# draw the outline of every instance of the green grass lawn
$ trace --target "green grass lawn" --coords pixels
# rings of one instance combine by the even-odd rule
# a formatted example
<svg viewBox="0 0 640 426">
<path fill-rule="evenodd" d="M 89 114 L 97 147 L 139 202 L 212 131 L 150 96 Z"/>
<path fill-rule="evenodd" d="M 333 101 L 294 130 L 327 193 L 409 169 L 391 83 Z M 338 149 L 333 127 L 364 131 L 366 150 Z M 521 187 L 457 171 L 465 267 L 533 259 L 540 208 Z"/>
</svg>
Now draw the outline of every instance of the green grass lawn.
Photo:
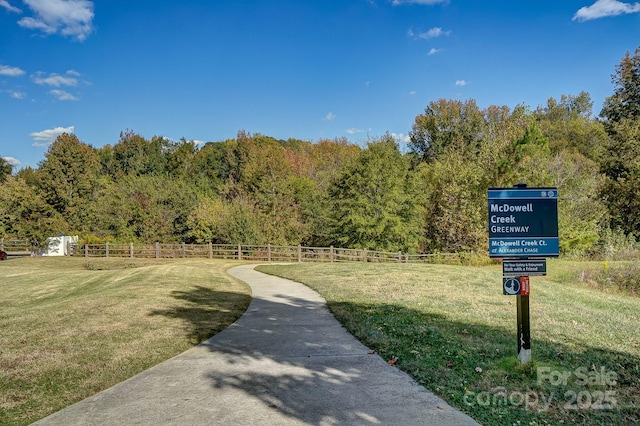
<svg viewBox="0 0 640 426">
<path fill-rule="evenodd" d="M 499 266 L 480 267 L 402 264 L 305 264 L 260 266 L 259 270 L 302 282 L 319 291 L 326 299 L 331 310 L 350 332 L 387 360 L 397 359 L 396 365 L 451 404 L 487 425 L 572 424 L 637 424 L 640 417 L 640 298 L 613 292 L 606 293 L 580 283 L 577 278 L 583 268 L 599 268 L 599 264 L 548 260 L 548 277 L 532 277 L 530 302 L 533 363 L 523 366 L 519 365 L 516 355 L 516 297 L 502 295 L 502 272 Z"/>
<path fill-rule="evenodd" d="M 221 261 L 55 258 L 21 258 L 0 262 L 0 425 L 20 425 L 27 424 L 118 383 L 154 365 L 186 350 L 228 326 L 244 312 L 250 300 L 250 288 L 223 273 L 232 263 Z"/>
</svg>

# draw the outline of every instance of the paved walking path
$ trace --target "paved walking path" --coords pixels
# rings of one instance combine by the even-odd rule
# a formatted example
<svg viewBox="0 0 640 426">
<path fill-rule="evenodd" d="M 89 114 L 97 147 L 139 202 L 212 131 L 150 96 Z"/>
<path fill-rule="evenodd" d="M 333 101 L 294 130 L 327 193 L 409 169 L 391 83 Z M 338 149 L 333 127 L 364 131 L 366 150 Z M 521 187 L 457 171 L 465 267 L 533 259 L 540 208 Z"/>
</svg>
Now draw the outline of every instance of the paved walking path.
<svg viewBox="0 0 640 426">
<path fill-rule="evenodd" d="M 231 268 L 228 273 L 251 286 L 253 299 L 247 311 L 237 322 L 205 342 L 128 380 L 39 421 L 37 425 L 344 425 L 478 425 L 471 418 L 455 410 L 369 350 L 346 331 L 329 312 L 322 297 L 304 285 L 259 273 L 250 265 Z"/>
</svg>

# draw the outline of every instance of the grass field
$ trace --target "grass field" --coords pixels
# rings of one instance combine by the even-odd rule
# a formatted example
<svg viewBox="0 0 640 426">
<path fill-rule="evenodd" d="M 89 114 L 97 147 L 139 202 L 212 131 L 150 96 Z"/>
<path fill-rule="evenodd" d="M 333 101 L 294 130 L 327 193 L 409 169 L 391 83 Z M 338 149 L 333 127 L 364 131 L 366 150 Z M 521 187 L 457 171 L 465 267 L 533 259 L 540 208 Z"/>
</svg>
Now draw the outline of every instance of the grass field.
<svg viewBox="0 0 640 426">
<path fill-rule="evenodd" d="M 380 264 L 305 264 L 260 266 L 259 270 L 302 282 L 319 291 L 326 299 L 331 310 L 347 329 L 372 349 L 450 403 L 486 425 L 586 424 L 637 424 L 640 420 L 640 299 L 613 291 L 606 293 L 581 283 L 577 278 L 585 267 L 596 269 L 602 265 L 549 260 L 549 277 L 531 277 L 531 327 L 533 363 L 521 367 L 516 358 L 516 297 L 502 295 L 500 266 L 478 267 L 435 265 Z"/>
<path fill-rule="evenodd" d="M 532 277 L 531 316 L 533 363 L 523 368 L 516 360 L 515 297 L 502 296 L 500 266 L 478 267 L 402 264 L 305 264 L 260 266 L 260 270 L 300 281 L 321 292 L 333 313 L 356 337 L 444 399 L 485 425 L 592 424 L 637 424 L 640 420 L 640 298 L 619 293 L 613 288 L 593 288 L 577 279 L 586 268 L 595 272 L 602 264 L 549 260 L 549 277 Z M 223 273 L 232 263 L 202 260 L 157 260 L 49 258 L 10 259 L 0 265 L 0 425 L 24 425 L 119 382 L 189 348 L 227 326 L 243 313 L 249 302 L 249 289 Z"/>
<path fill-rule="evenodd" d="M 27 424 L 120 382 L 193 346 L 228 326 L 244 312 L 250 300 L 250 288 L 223 273 L 232 264 L 221 261 L 169 261 L 116 259 L 48 258 L 21 258 L 0 262 L 0 425 L 20 425 Z"/>
</svg>

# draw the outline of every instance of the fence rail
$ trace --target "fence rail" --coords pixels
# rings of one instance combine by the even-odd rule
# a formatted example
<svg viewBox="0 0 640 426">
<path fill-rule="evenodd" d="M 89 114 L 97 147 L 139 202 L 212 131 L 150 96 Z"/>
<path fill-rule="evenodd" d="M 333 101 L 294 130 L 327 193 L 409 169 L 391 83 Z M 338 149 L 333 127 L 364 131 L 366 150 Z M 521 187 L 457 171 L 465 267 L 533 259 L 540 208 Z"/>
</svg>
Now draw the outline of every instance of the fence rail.
<svg viewBox="0 0 640 426">
<path fill-rule="evenodd" d="M 386 252 L 361 249 L 351 249 L 331 247 L 319 247 L 260 245 L 178 244 L 136 244 L 132 243 L 126 244 L 104 243 L 106 244 L 78 244 L 72 251 L 74 256 L 95 257 L 162 258 L 194 258 L 229 259 L 274 262 L 379 262 L 412 263 L 456 263 L 469 256 L 469 253 L 405 254 L 398 252 Z"/>
<path fill-rule="evenodd" d="M 32 253 L 32 249 L 31 245 L 27 240 L 19 239 L 10 239 L 0 238 L 0 251 L 4 251 L 9 255 L 29 255 Z"/>
<path fill-rule="evenodd" d="M 458 263 L 469 257 L 469 253 L 410 254 L 399 252 L 387 252 L 362 249 L 352 249 L 332 247 L 281 246 L 269 244 L 265 245 L 217 244 L 163 244 L 106 243 L 102 244 L 71 244 L 67 252 L 76 257 L 98 258 L 102 257 L 121 258 L 154 258 L 158 259 L 191 258 L 228 259 L 273 262 L 384 262 L 407 263 Z M 17 239 L 0 239 L 0 250 L 4 251 L 11 255 L 28 255 L 36 252 L 27 240 Z"/>
</svg>

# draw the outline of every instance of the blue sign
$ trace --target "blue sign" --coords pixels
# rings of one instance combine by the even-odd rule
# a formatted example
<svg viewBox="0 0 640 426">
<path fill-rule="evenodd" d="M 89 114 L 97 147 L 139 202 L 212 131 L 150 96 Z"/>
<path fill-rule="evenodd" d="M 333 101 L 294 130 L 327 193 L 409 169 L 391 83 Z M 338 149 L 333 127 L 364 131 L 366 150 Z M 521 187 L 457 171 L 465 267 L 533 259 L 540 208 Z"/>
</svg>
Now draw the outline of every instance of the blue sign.
<svg viewBox="0 0 640 426">
<path fill-rule="evenodd" d="M 558 195 L 557 188 L 490 188 L 488 192 L 489 252 L 490 257 L 498 257 L 502 258 L 511 257 L 550 257 L 559 256 L 558 223 L 557 205 Z"/>
<path fill-rule="evenodd" d="M 521 295 L 520 277 L 504 277 L 503 280 L 503 295 Z"/>
</svg>

